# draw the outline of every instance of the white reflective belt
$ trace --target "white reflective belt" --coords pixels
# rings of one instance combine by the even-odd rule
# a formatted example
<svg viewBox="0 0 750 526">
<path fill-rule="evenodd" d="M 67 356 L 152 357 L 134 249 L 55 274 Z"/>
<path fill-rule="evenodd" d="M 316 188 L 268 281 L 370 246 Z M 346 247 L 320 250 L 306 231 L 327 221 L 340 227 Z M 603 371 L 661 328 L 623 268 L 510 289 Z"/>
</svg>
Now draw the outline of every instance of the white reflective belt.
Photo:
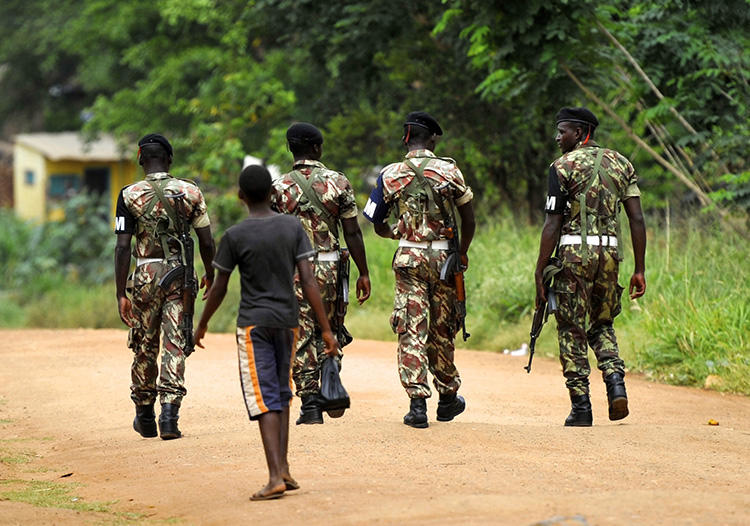
<svg viewBox="0 0 750 526">
<path fill-rule="evenodd" d="M 137 259 L 136 257 L 136 266 L 140 266 L 145 264 L 158 262 L 162 263 L 166 261 L 162 258 L 142 258 L 138 257 Z"/>
<path fill-rule="evenodd" d="M 448 240 L 439 240 L 419 242 L 411 241 L 404 239 L 399 239 L 399 247 L 426 249 L 432 248 L 434 250 L 449 250 L 449 244 Z"/>
<path fill-rule="evenodd" d="M 618 245 L 617 238 L 614 236 L 592 236 L 587 236 L 587 244 L 593 246 L 608 246 L 615 247 Z M 560 239 L 560 245 L 580 245 L 582 240 L 581 235 L 562 235 Z"/>
<path fill-rule="evenodd" d="M 317 261 L 339 261 L 339 251 L 330 251 L 328 252 L 321 252 L 317 253 L 316 257 Z"/>
</svg>

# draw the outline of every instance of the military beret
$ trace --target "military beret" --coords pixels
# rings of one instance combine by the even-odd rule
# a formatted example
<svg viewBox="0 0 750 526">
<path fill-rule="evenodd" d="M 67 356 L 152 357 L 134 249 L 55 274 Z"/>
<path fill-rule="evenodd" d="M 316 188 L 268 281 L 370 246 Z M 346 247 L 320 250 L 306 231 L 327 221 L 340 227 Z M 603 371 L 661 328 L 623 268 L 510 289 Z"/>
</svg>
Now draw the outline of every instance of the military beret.
<svg viewBox="0 0 750 526">
<path fill-rule="evenodd" d="M 599 122 L 595 115 L 591 111 L 584 107 L 564 107 L 557 113 L 556 120 L 556 124 L 563 122 L 570 122 L 584 124 L 593 126 L 595 128 L 598 126 Z"/>
<path fill-rule="evenodd" d="M 408 114 L 404 126 L 411 125 L 419 126 L 427 129 L 434 134 L 442 136 L 443 132 L 437 121 L 427 113 L 422 111 L 416 111 Z"/>
<path fill-rule="evenodd" d="M 323 143 L 323 136 L 319 129 L 310 123 L 302 122 L 297 122 L 289 127 L 286 134 L 286 138 L 289 143 L 314 145 Z"/>
<path fill-rule="evenodd" d="M 152 133 L 147 135 L 140 139 L 138 143 L 139 149 L 143 146 L 147 144 L 158 144 L 162 146 L 168 154 L 169 156 L 173 156 L 173 149 L 170 143 L 164 136 L 160 134 L 156 134 Z"/>
</svg>

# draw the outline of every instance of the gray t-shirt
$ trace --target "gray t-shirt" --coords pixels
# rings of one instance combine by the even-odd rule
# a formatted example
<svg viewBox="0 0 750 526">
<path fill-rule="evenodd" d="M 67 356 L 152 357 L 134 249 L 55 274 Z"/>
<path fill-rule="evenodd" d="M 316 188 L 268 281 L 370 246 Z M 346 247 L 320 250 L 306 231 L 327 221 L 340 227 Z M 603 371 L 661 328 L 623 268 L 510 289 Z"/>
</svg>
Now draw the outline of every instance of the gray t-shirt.
<svg viewBox="0 0 750 526">
<path fill-rule="evenodd" d="M 294 276 L 297 262 L 315 255 L 310 242 L 299 220 L 294 216 L 282 214 L 261 218 L 249 218 L 227 229 L 219 245 L 213 264 L 219 271 L 230 272 L 237 266 L 240 272 L 241 294 L 237 323 L 239 327 L 256 326 L 276 328 L 296 328 L 299 324 L 299 308 L 294 289 Z"/>
</svg>

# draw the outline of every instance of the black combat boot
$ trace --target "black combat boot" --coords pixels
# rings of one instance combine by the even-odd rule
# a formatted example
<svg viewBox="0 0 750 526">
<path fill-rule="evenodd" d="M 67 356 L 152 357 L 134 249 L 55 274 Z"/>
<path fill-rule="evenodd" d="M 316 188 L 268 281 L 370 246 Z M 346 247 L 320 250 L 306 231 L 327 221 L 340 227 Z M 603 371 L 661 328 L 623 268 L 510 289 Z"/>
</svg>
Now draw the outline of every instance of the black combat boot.
<svg viewBox="0 0 750 526">
<path fill-rule="evenodd" d="M 161 413 L 159 419 L 159 423 L 160 437 L 164 440 L 176 439 L 181 437 L 181 433 L 178 428 L 179 408 L 180 406 L 176 404 L 164 403 L 161 406 Z"/>
<path fill-rule="evenodd" d="M 593 418 L 591 405 L 589 395 L 574 395 L 570 392 L 570 396 L 572 407 L 571 411 L 565 421 L 565 426 L 586 427 L 592 426 Z"/>
<path fill-rule="evenodd" d="M 320 400 L 317 394 L 308 395 L 302 396 L 302 403 L 299 417 L 296 421 L 296 425 L 305 424 L 324 424 Z"/>
<path fill-rule="evenodd" d="M 606 386 L 609 408 L 609 419 L 614 421 L 625 418 L 629 413 L 627 396 L 624 381 L 624 374 L 616 372 L 604 378 Z"/>
<path fill-rule="evenodd" d="M 417 428 L 426 428 L 429 426 L 428 422 L 426 400 L 423 398 L 412 398 L 410 401 L 410 411 L 405 415 L 403 420 L 404 424 Z"/>
<path fill-rule="evenodd" d="M 149 438 L 158 436 L 153 403 L 146 405 L 136 405 L 136 416 L 133 422 L 133 427 L 142 437 Z"/>
<path fill-rule="evenodd" d="M 450 393 L 446 394 L 440 394 L 437 410 L 437 421 L 451 421 L 456 416 L 463 412 L 466 406 L 465 399 L 461 396 L 454 393 Z"/>
</svg>

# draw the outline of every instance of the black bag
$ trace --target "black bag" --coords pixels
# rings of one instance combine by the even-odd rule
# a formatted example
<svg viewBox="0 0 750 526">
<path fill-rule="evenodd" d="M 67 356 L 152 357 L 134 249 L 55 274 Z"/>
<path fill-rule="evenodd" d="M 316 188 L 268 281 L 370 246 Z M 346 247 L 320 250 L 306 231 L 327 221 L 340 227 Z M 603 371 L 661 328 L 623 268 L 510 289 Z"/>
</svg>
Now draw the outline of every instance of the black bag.
<svg viewBox="0 0 750 526">
<path fill-rule="evenodd" d="M 337 418 L 343 416 L 346 409 L 350 407 L 350 398 L 341 381 L 339 374 L 339 367 L 338 360 L 329 356 L 324 359 L 321 368 L 321 389 L 320 393 L 322 400 L 322 410 L 326 411 L 331 418 Z"/>
</svg>

